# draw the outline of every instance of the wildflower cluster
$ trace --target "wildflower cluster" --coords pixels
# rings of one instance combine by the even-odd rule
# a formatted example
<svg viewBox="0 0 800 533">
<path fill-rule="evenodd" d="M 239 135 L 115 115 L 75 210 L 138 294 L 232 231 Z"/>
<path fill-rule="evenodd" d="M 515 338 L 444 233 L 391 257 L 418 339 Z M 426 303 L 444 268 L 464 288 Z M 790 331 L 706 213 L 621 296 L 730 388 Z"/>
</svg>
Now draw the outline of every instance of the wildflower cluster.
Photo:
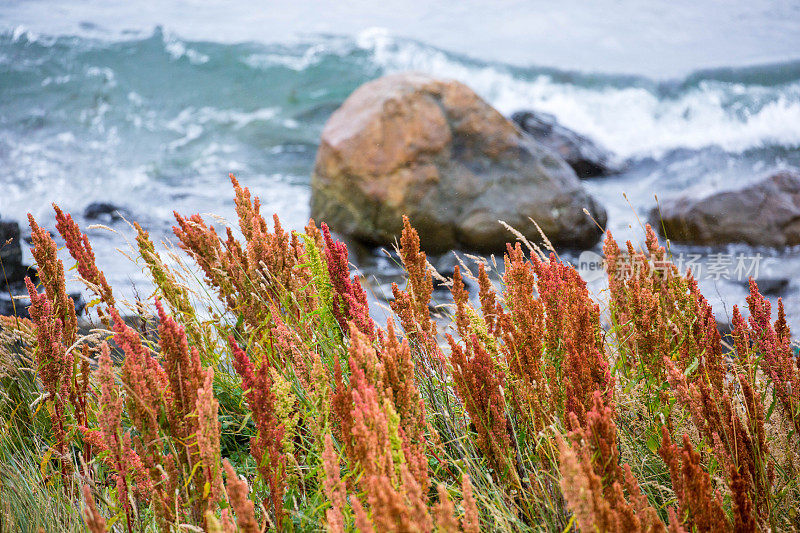
<svg viewBox="0 0 800 533">
<path fill-rule="evenodd" d="M 608 305 L 596 302 L 576 270 L 556 257 L 510 245 L 502 261 L 461 262 L 448 280 L 432 268 L 407 217 L 397 251 L 408 276 L 405 286 L 393 285 L 392 316 L 380 323 L 370 309 L 365 281 L 350 269 L 347 246 L 312 220 L 302 233 L 285 231 L 276 215 L 269 225 L 260 212 L 260 202 L 232 176 L 240 237 L 230 227 L 219 233 L 199 215 L 176 215 L 175 237 L 203 274 L 205 286 L 195 283 L 177 253 L 164 260 L 145 230 L 135 224 L 138 257 L 154 281 L 154 295 L 134 307 L 149 323 L 140 330 L 133 327 L 95 260 L 89 241 L 70 216 L 56 207 L 57 228 L 76 264 L 79 277 L 98 298 L 89 308 L 104 325 L 81 335 L 73 301 L 66 292 L 65 271 L 53 238 L 30 217 L 40 285 L 28 279 L 31 319 L 0 320 L 0 363 L 34 362 L 31 394 L 0 395 L 0 502 L 19 497 L 20 477 L 11 466 L 27 453 L 39 467 L 35 485 L 49 500 L 65 502 L 57 531 L 71 512 L 87 531 L 166 531 L 443 531 L 773 531 L 797 528 L 800 371 L 781 301 L 773 322 L 770 304 L 751 282 L 748 319 L 735 309 L 732 347 L 722 341 L 711 309 L 691 275 L 681 275 L 648 227 L 644 251 L 627 242 L 626 256 L 639 267 L 623 276 L 614 271 L 623 252 L 609 233 L 604 244 L 609 275 Z M 22 524 L 36 507 L 0 505 L 0 523 Z M 453 298 L 450 316 L 435 317 L 436 298 Z M 434 289 L 434 280 L 449 289 L 449 296 Z M 0 368 L 0 384 L 13 374 Z"/>
</svg>

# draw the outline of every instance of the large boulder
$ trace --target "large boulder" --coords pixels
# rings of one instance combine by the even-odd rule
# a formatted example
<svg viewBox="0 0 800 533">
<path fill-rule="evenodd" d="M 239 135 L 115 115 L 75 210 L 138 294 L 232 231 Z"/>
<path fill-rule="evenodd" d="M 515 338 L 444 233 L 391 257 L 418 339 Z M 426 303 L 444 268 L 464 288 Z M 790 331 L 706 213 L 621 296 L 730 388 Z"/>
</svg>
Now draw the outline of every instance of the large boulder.
<svg viewBox="0 0 800 533">
<path fill-rule="evenodd" d="M 582 179 L 616 173 L 620 171 L 619 166 L 615 163 L 613 154 L 595 143 L 590 139 L 559 124 L 555 116 L 546 113 L 530 111 L 519 111 L 511 115 L 512 120 L 524 131 L 540 142 L 560 155 L 575 171 L 578 177 Z"/>
<path fill-rule="evenodd" d="M 653 209 L 650 214 L 651 224 L 659 229 L 662 235 L 675 241 L 704 245 L 712 245 L 739 242 L 757 246 L 781 247 L 800 244 L 800 175 L 793 172 L 780 172 L 755 184 L 739 190 L 716 193 L 701 199 L 683 197 L 662 203 L 660 209 Z"/>
<path fill-rule="evenodd" d="M 459 248 L 490 252 L 504 250 L 505 243 L 514 238 L 497 221 L 503 220 L 530 237 L 539 238 L 531 219 L 536 221 L 554 244 L 581 247 L 593 246 L 602 234 L 591 217 L 604 226 L 607 213 L 583 189 L 577 177 L 563 159 L 522 132 L 461 82 L 437 80 L 422 74 L 408 73 L 387 76 L 366 84 L 356 90 L 330 118 L 323 131 L 312 180 L 312 216 L 327 223 L 337 231 L 373 245 L 390 244 L 402 229 L 402 215 L 406 213 L 420 233 L 423 247 L 433 253 Z"/>
</svg>

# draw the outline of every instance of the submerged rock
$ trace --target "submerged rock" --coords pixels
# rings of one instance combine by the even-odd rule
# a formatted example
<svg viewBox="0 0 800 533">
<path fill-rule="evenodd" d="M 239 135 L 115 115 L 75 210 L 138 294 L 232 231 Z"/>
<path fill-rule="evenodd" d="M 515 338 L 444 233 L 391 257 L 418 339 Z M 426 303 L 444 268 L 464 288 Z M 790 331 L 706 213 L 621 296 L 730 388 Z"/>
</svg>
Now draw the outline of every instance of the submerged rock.
<svg viewBox="0 0 800 533">
<path fill-rule="evenodd" d="M 662 235 L 675 241 L 704 245 L 712 245 L 739 242 L 757 246 L 780 247 L 800 244 L 800 175 L 793 172 L 780 172 L 755 184 L 739 190 L 716 193 L 701 199 L 684 197 L 664 202 L 659 210 L 654 208 L 650 214 L 651 223 Z"/>
<path fill-rule="evenodd" d="M 422 74 L 408 73 L 387 76 L 366 84 L 356 90 L 330 118 L 323 131 L 312 180 L 312 216 L 329 224 L 334 230 L 373 245 L 389 244 L 401 233 L 403 213 L 408 215 L 420 234 L 425 250 L 436 252 L 459 248 L 490 252 L 501 251 L 513 237 L 497 220 L 504 220 L 530 238 L 540 239 L 531 219 L 537 222 L 554 244 L 581 247 L 593 246 L 602 235 L 591 217 L 604 226 L 607 213 L 584 190 L 573 170 L 554 152 L 532 139 L 460 82 L 437 80 Z"/>
<path fill-rule="evenodd" d="M 123 208 L 111 203 L 105 202 L 92 202 L 84 209 L 84 217 L 88 220 L 98 220 L 106 222 L 115 222 L 125 217 L 129 217 L 129 213 Z"/>
<path fill-rule="evenodd" d="M 525 110 L 514 113 L 511 118 L 520 128 L 539 142 L 556 152 L 574 169 L 578 177 L 582 179 L 616 173 L 620 170 L 613 162 L 613 153 L 599 146 L 590 139 L 571 130 L 559 124 L 554 116 L 550 114 Z"/>
</svg>

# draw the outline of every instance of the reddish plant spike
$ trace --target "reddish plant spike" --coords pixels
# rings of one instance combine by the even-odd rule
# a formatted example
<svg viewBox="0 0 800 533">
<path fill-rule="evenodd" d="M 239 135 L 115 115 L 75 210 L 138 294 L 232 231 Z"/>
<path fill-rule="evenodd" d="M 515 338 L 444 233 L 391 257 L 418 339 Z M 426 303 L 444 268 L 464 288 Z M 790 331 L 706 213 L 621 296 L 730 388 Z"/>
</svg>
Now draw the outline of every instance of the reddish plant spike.
<svg viewBox="0 0 800 533">
<path fill-rule="evenodd" d="M 347 245 L 340 241 L 333 241 L 328 227 L 324 222 L 321 227 L 325 245 L 324 250 L 328 272 L 334 290 L 333 307 L 332 311 L 341 328 L 345 332 L 349 331 L 348 323 L 352 322 L 364 333 L 374 340 L 375 336 L 375 328 L 374 323 L 369 315 L 369 308 L 366 295 L 357 276 L 350 277 Z"/>
<path fill-rule="evenodd" d="M 508 317 L 503 317 L 500 327 L 504 341 L 504 348 L 509 367 L 517 376 L 526 378 L 529 383 L 541 383 L 543 366 L 543 341 L 545 334 L 544 310 L 541 301 L 535 297 L 535 277 L 530 265 L 522 256 L 521 248 L 518 247 L 510 251 L 506 259 L 506 272 L 504 279 L 506 286 L 505 300 L 510 309 Z"/>
<path fill-rule="evenodd" d="M 774 325 L 777 339 L 781 344 L 786 343 L 791 341 L 791 334 L 786 319 L 784 307 L 782 298 L 778 298 L 778 315 Z"/>
<path fill-rule="evenodd" d="M 451 288 L 451 292 L 456 308 L 455 318 L 456 328 L 460 336 L 464 339 L 468 338 L 470 330 L 470 319 L 466 311 L 469 304 L 469 295 L 465 285 L 461 273 L 460 268 L 457 264 L 454 268 L 453 281 Z"/>
<path fill-rule="evenodd" d="M 198 390 L 196 404 L 197 422 L 196 437 L 198 453 L 202 462 L 202 467 L 205 472 L 205 478 L 209 484 L 210 489 L 207 499 L 207 506 L 205 512 L 214 512 L 219 502 L 224 501 L 224 492 L 219 464 L 221 452 L 220 447 L 220 436 L 219 403 L 214 396 L 213 388 L 214 374 L 214 368 L 210 366 L 205 373 L 205 377 L 202 387 Z"/>
<path fill-rule="evenodd" d="M 175 433 L 178 438 L 186 439 L 196 431 L 196 418 L 191 416 L 194 411 L 198 393 L 204 381 L 204 375 L 196 348 L 190 349 L 184 328 L 165 312 L 159 299 L 155 303 L 159 319 L 159 344 L 161 348 L 162 361 L 170 385 L 172 405 L 168 405 L 170 414 L 175 415 Z"/>
<path fill-rule="evenodd" d="M 31 230 L 31 240 L 33 247 L 31 251 L 38 268 L 38 275 L 46 295 L 52 306 L 54 312 L 62 322 L 63 343 L 67 346 L 72 346 L 76 339 L 75 335 L 77 330 L 77 320 L 73 299 L 66 293 L 65 279 L 63 263 L 58 257 L 57 246 L 49 232 L 39 226 L 31 214 L 27 214 Z"/>
<path fill-rule="evenodd" d="M 457 520 L 454 515 L 455 511 L 453 503 L 450 499 L 445 486 L 440 483 L 437 487 L 438 502 L 434 507 L 434 511 L 436 518 L 436 523 L 437 531 L 444 533 L 457 533 L 461 530 Z"/>
<path fill-rule="evenodd" d="M 486 267 L 484 263 L 479 263 L 479 299 L 481 303 L 482 315 L 487 325 L 487 329 L 490 334 L 496 334 L 496 324 L 498 317 L 497 312 L 498 308 L 496 298 L 496 294 L 489 279 L 486 271 Z"/>
<path fill-rule="evenodd" d="M 331 411 L 334 418 L 338 423 L 339 432 L 338 436 L 345 449 L 346 453 L 351 454 L 352 441 L 350 437 L 352 428 L 352 418 L 350 414 L 352 410 L 352 397 L 350 389 L 344 383 L 341 363 L 338 357 L 334 360 L 334 381 L 335 387 L 331 399 Z"/>
<path fill-rule="evenodd" d="M 662 427 L 662 444 L 658 452 L 667 465 L 679 506 L 677 515 L 671 513 L 671 526 L 684 527 L 688 531 L 733 531 L 732 525 L 728 521 L 723 509 L 720 495 L 714 493 L 709 475 L 700 465 L 700 455 L 694 449 L 688 436 L 684 436 L 682 449 L 673 443 L 666 427 Z"/>
<path fill-rule="evenodd" d="M 426 256 L 420 249 L 418 233 L 411 226 L 408 218 L 404 216 L 404 226 L 401 238 L 400 255 L 408 275 L 408 281 L 403 291 L 394 282 L 391 289 L 395 300 L 390 304 L 393 312 L 399 317 L 402 326 L 412 346 L 417 367 L 429 375 L 433 373 L 443 376 L 447 373 L 445 369 L 447 359 L 437 341 L 436 324 L 432 318 L 429 306 L 433 289 L 432 277 L 428 267 Z"/>
<path fill-rule="evenodd" d="M 666 528 L 659 518 L 654 508 L 650 506 L 632 475 L 629 465 L 620 465 L 616 426 L 613 407 L 604 405 L 602 393 L 594 391 L 592 408 L 586 414 L 584 427 L 579 425 L 578 418 L 571 413 L 572 423 L 575 428 L 569 435 L 572 445 L 568 446 L 561 436 L 557 436 L 560 455 L 559 462 L 562 475 L 561 487 L 568 503 L 582 529 L 587 530 L 595 527 L 601 531 L 634 531 L 665 532 Z"/>
<path fill-rule="evenodd" d="M 730 531 L 731 527 L 727 519 L 721 504 L 721 498 L 718 494 L 714 494 L 708 474 L 703 470 L 700 464 L 700 455 L 693 448 L 687 435 L 683 439 L 682 462 L 682 473 L 685 490 L 685 499 L 682 504 L 691 520 L 702 531 Z"/>
<path fill-rule="evenodd" d="M 631 242 L 627 242 L 627 255 L 623 255 L 612 235 L 608 232 L 604 245 L 611 298 L 610 308 L 614 331 L 628 367 L 647 374 L 642 379 L 664 380 L 663 358 L 677 355 L 680 368 L 684 370 L 697 360 L 699 370 L 693 373 L 691 379 L 703 376 L 710 380 L 716 390 L 722 389 L 724 373 L 721 342 L 710 306 L 700 293 L 690 273 L 683 276 L 669 260 L 666 250 L 659 245 L 654 231 L 647 225 L 646 251 L 637 252 Z"/>
<path fill-rule="evenodd" d="M 663 425 L 661 429 L 662 437 L 661 445 L 658 452 L 668 469 L 670 475 L 673 492 L 674 492 L 679 503 L 684 500 L 684 486 L 683 479 L 681 475 L 681 468 L 679 448 L 672 441 L 667 427 Z"/>
<path fill-rule="evenodd" d="M 84 515 L 87 527 L 90 533 L 106 533 L 107 530 L 106 521 L 98 511 L 95 502 L 88 485 L 84 485 L 82 489 L 84 501 L 86 506 L 84 510 Z"/>
<path fill-rule="evenodd" d="M 56 448 L 61 466 L 61 473 L 65 482 L 72 467 L 67 455 L 68 446 L 66 429 L 67 425 L 68 407 L 66 401 L 71 395 L 71 382 L 73 357 L 64 344 L 64 334 L 62 320 L 56 316 L 50 300 L 46 294 L 38 294 L 30 278 L 25 277 L 25 281 L 31 302 L 29 312 L 31 319 L 35 325 L 38 348 L 36 352 L 37 373 L 52 405 L 50 416 Z"/>
<path fill-rule="evenodd" d="M 375 530 L 372 522 L 369 518 L 364 508 L 356 494 L 351 497 L 351 506 L 354 512 L 354 522 L 358 531 L 362 533 L 374 533 Z"/>
<path fill-rule="evenodd" d="M 310 218 L 308 223 L 304 229 L 305 234 L 310 237 L 315 244 L 318 249 L 324 249 L 324 238 L 320 230 L 317 226 L 313 218 Z"/>
<path fill-rule="evenodd" d="M 400 341 L 395 332 L 394 324 L 391 318 L 387 321 L 387 333 L 379 332 L 379 348 L 376 352 L 376 357 L 382 364 L 384 372 L 382 380 L 386 387 L 385 395 L 391 399 L 395 409 L 400 417 L 400 429 L 404 452 L 410 470 L 421 487 L 427 487 L 429 484 L 425 434 L 427 425 L 424 402 L 416 384 L 416 380 L 409 377 L 415 376 L 415 365 L 412 359 L 411 349 L 406 339 Z"/>
<path fill-rule="evenodd" d="M 248 355 L 233 338 L 229 336 L 228 341 L 232 351 L 234 368 L 242 378 L 244 395 L 253 414 L 253 420 L 256 424 L 257 434 L 251 441 L 251 453 L 257 462 L 259 473 L 269 488 L 269 501 L 264 502 L 265 507 L 273 511 L 276 524 L 283 524 L 283 496 L 286 486 L 286 458 L 282 448 L 284 429 L 276 414 L 276 398 L 272 390 L 272 381 L 269 364 L 262 363 L 256 370 Z"/>
<path fill-rule="evenodd" d="M 326 511 L 327 529 L 333 533 L 343 533 L 345 529 L 343 512 L 346 506 L 346 489 L 340 477 L 340 466 L 339 457 L 334 449 L 333 440 L 330 434 L 326 434 L 323 455 L 323 468 L 325 473 L 324 488 L 325 495 L 331 503 L 331 507 Z"/>
<path fill-rule="evenodd" d="M 404 225 L 400 241 L 400 256 L 408 275 L 408 283 L 406 289 L 411 294 L 413 303 L 412 308 L 415 320 L 427 335 L 433 335 L 435 331 L 435 326 L 430 316 L 429 306 L 433 290 L 432 276 L 428 269 L 426 254 L 421 251 L 418 233 L 411 225 L 408 217 L 404 215 L 403 220 Z"/>
<path fill-rule="evenodd" d="M 574 514 L 577 523 L 581 530 L 590 530 L 596 527 L 598 531 L 617 531 L 621 530 L 616 514 L 612 509 L 609 502 L 602 496 L 602 486 L 601 479 L 592 470 L 590 461 L 584 454 L 580 455 L 569 446 L 565 442 L 561 435 L 557 433 L 557 440 L 559 448 L 559 467 L 561 475 L 561 488 L 570 509 Z"/>
<path fill-rule="evenodd" d="M 102 342 L 97 374 L 100 387 L 100 403 L 102 409 L 98 414 L 98 428 L 93 431 L 85 427 L 80 428 L 84 438 L 99 450 L 107 452 L 104 461 L 114 473 L 113 477 L 126 518 L 130 531 L 133 521 L 133 511 L 130 505 L 129 494 L 134 491 L 138 498 L 150 498 L 155 487 L 152 483 L 141 458 L 133 449 L 130 434 L 124 432 L 121 425 L 124 401 L 120 395 L 115 382 L 115 375 L 110 356 L 110 352 L 107 342 Z M 135 485 L 131 486 L 130 481 L 135 481 Z"/>
<path fill-rule="evenodd" d="M 750 294 L 747 298 L 751 318 L 746 322 L 740 315 L 738 309 L 734 308 L 735 329 L 734 334 L 741 357 L 755 361 L 761 356 L 760 367 L 770 379 L 787 419 L 791 421 L 796 431 L 800 432 L 800 418 L 797 414 L 800 410 L 800 359 L 794 355 L 790 342 L 791 334 L 786 322 L 782 299 L 778 301 L 778 316 L 774 324 L 770 322 L 771 318 L 770 303 L 758 291 L 756 283 L 750 279 Z"/>
<path fill-rule="evenodd" d="M 53 204 L 56 215 L 56 228 L 66 242 L 66 246 L 76 263 L 79 274 L 85 280 L 91 284 L 98 297 L 109 307 L 114 307 L 115 303 L 112 290 L 103 273 L 97 268 L 94 254 L 87 235 L 82 233 L 70 214 L 64 214 L 57 205 Z"/>
<path fill-rule="evenodd" d="M 511 453 L 512 441 L 508 431 L 505 410 L 505 402 L 501 387 L 501 377 L 497 373 L 490 356 L 475 335 L 470 338 L 465 352 L 449 334 L 447 338 L 451 348 L 451 361 L 456 390 L 470 416 L 477 435 L 478 446 L 486 456 L 491 467 L 498 473 L 505 473 L 512 469 Z"/>
<path fill-rule="evenodd" d="M 729 475 L 731 482 L 730 486 L 732 499 L 732 506 L 734 518 L 734 531 L 741 532 L 758 531 L 758 527 L 752 502 L 747 492 L 748 487 L 743 478 L 735 467 L 731 467 Z"/>
<path fill-rule="evenodd" d="M 481 531 L 479 515 L 480 516 L 476 501 L 473 495 L 473 489 L 470 477 L 466 474 L 462 474 L 462 496 L 464 511 L 464 515 L 462 519 L 462 528 L 465 533 L 478 533 Z"/>
<path fill-rule="evenodd" d="M 261 533 L 261 529 L 255 517 L 255 508 L 253 502 L 248 499 L 249 488 L 244 480 L 239 479 L 235 471 L 228 460 L 224 458 L 223 465 L 227 475 L 227 480 L 226 489 L 229 501 L 232 509 L 236 515 L 236 525 L 241 533 Z"/>
<path fill-rule="evenodd" d="M 122 379 L 134 394 L 128 396 L 128 406 L 129 414 L 137 428 L 142 434 L 145 442 L 157 442 L 160 432 L 158 420 L 159 408 L 162 404 L 162 394 L 170 394 L 168 376 L 159 363 L 142 344 L 139 334 L 125 323 L 116 310 L 112 308 L 110 312 L 115 333 L 114 338 L 115 342 L 125 354 L 122 369 Z"/>
</svg>

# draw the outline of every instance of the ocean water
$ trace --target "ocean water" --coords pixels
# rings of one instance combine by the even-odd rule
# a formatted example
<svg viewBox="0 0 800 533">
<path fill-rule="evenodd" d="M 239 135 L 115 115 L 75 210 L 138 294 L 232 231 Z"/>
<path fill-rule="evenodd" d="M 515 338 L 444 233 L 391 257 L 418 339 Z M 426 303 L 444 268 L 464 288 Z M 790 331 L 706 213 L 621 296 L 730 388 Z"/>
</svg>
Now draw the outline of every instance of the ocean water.
<svg viewBox="0 0 800 533">
<path fill-rule="evenodd" d="M 279 8 L 247 2 L 169 0 L 152 7 L 114 1 L 10 1 L 0 5 L 0 215 L 22 221 L 30 211 L 47 228 L 55 225 L 50 203 L 56 202 L 85 226 L 82 212 L 93 200 L 116 203 L 160 240 L 171 236 L 172 213 L 212 213 L 233 220 L 233 194 L 226 175 L 232 171 L 262 199 L 265 212 L 277 212 L 286 226 L 300 229 L 309 217 L 310 179 L 319 135 L 329 115 L 357 86 L 384 73 L 416 70 L 465 82 L 504 113 L 530 108 L 554 114 L 560 122 L 611 149 L 627 171 L 617 176 L 586 181 L 585 186 L 609 211 L 609 227 L 618 238 L 642 241 L 641 224 L 656 201 L 682 194 L 701 195 L 746 185 L 780 169 L 800 169 L 800 15 L 800 5 L 789 2 L 654 2 L 645 7 L 634 1 L 566 2 L 558 6 L 502 0 L 489 9 L 478 1 L 350 3 L 296 2 Z M 790 278 L 784 298 L 795 332 L 800 330 L 800 249 L 772 250 L 738 246 L 715 249 L 673 246 L 673 253 L 759 257 L 759 278 Z M 142 271 L 117 250 L 126 250 L 132 232 L 122 222 L 111 225 L 117 232 L 90 230 L 98 261 L 114 285 L 130 295 L 132 285 L 147 289 Z M 744 282 L 702 276 L 701 286 L 723 322 L 747 294 Z M 397 274 L 390 261 L 367 251 L 356 258 L 374 290 L 379 294 Z M 578 259 L 578 252 L 566 252 L 565 259 Z"/>
</svg>

